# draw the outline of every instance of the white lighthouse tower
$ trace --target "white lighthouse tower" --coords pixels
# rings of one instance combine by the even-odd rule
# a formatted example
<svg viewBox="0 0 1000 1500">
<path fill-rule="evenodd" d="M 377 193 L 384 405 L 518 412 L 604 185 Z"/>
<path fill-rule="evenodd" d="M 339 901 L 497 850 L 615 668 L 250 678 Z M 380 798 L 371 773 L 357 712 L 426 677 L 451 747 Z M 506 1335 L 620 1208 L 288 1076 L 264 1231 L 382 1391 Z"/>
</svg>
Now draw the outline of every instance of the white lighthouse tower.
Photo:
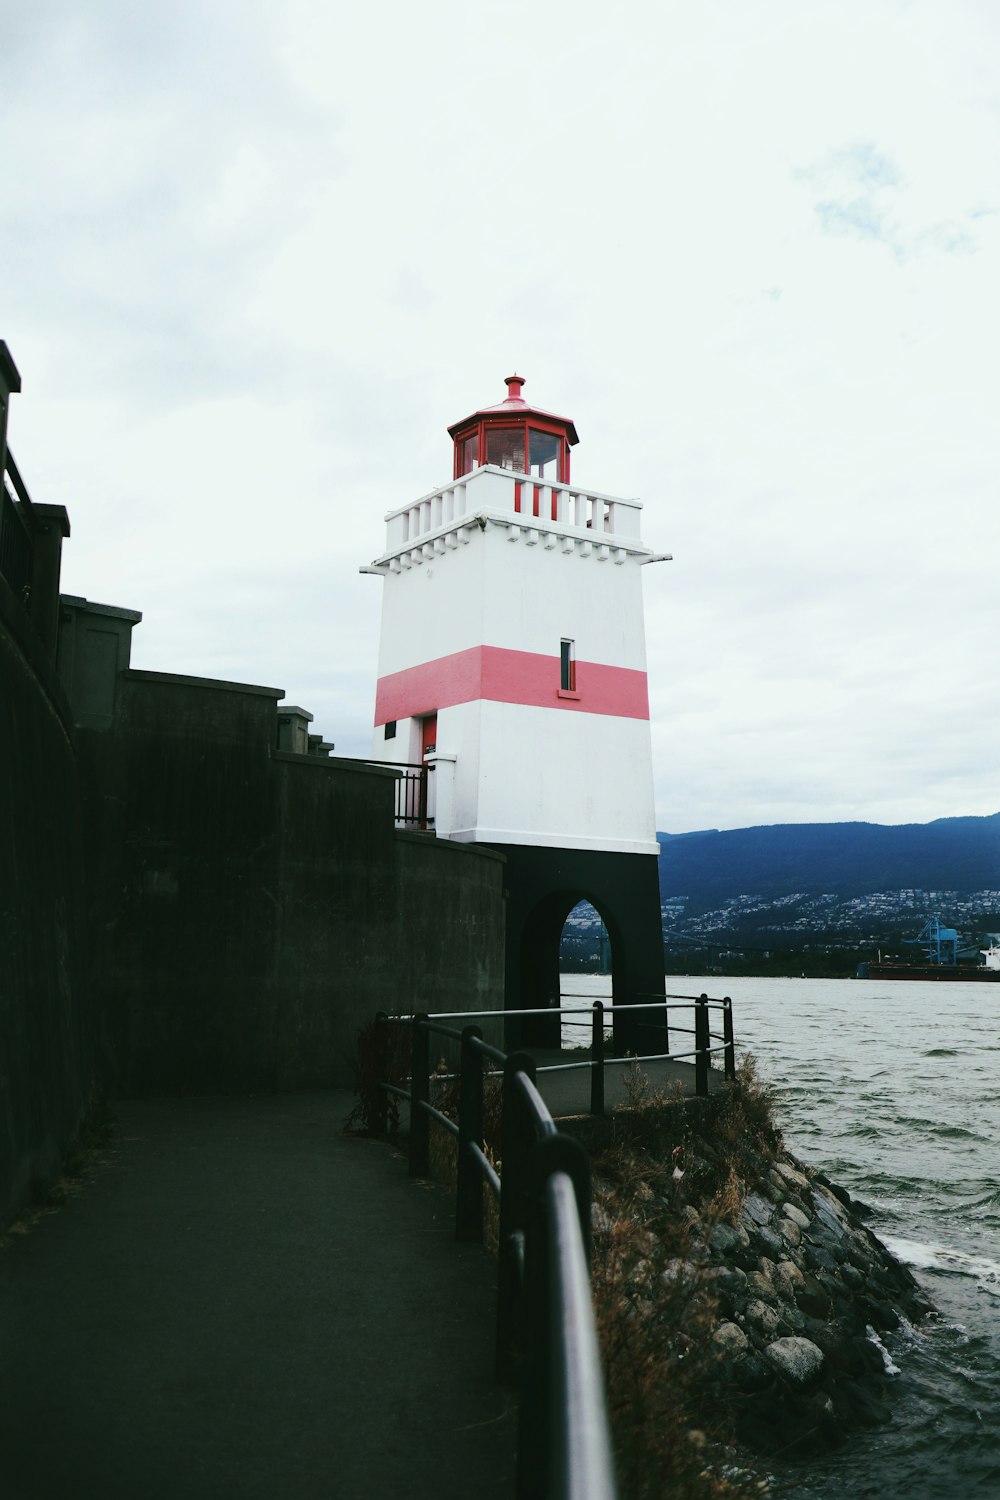
<svg viewBox="0 0 1000 1500">
<path fill-rule="evenodd" d="M 641 540 L 639 503 L 583 489 L 570 481 L 570 450 L 578 441 L 574 422 L 530 406 L 522 396 L 523 378 L 507 376 L 508 397 L 449 427 L 455 450 L 452 482 L 387 515 L 386 549 L 370 567 L 385 578 L 374 736 L 374 758 L 410 767 L 415 780 L 426 773 L 426 801 L 411 804 L 412 818 L 441 837 L 490 845 L 506 855 L 507 931 L 506 1008 L 557 1004 L 559 940 L 566 914 L 584 897 L 598 910 L 610 936 L 615 1004 L 663 995 L 663 963 L 640 567 L 657 557 Z M 630 1029 L 618 1022 L 615 1042 L 630 1042 Z"/>
</svg>

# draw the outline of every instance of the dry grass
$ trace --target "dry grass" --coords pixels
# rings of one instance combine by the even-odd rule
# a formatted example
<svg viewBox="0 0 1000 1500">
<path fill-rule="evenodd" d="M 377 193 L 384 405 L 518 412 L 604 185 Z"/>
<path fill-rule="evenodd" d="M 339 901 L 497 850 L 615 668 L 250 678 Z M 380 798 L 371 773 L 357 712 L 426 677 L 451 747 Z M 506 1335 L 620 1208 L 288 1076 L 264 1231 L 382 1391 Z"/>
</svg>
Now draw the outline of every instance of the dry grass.
<svg viewBox="0 0 1000 1500">
<path fill-rule="evenodd" d="M 399 1098 L 382 1092 L 381 1083 L 387 1081 L 403 1088 L 408 1088 L 411 1068 L 412 1033 L 409 1025 L 390 1022 L 383 1026 L 373 1021 L 359 1031 L 356 1057 L 354 1061 L 356 1101 L 343 1127 L 347 1134 L 381 1134 L 380 1122 L 384 1111 L 386 1132 L 391 1140 L 398 1134 L 400 1122 Z"/>
<path fill-rule="evenodd" d="M 10 1236 L 27 1234 L 44 1218 L 58 1211 L 93 1178 L 98 1169 L 108 1163 L 110 1147 L 114 1136 L 114 1115 L 104 1096 L 95 1092 L 79 1128 L 77 1139 L 64 1158 L 61 1174 L 55 1178 L 36 1178 L 32 1180 L 30 1201 L 0 1235 L 0 1249 L 10 1243 Z"/>
<path fill-rule="evenodd" d="M 749 1059 L 734 1085 L 709 1100 L 685 1099 L 679 1091 L 653 1093 L 640 1073 L 629 1084 L 629 1110 L 616 1119 L 612 1142 L 595 1160 L 594 1300 L 603 1353 L 621 1491 L 632 1500 L 728 1500 L 766 1491 L 769 1483 L 735 1459 L 727 1412 L 716 1403 L 717 1360 L 711 1336 L 716 1322 L 716 1304 L 704 1244 L 715 1222 L 736 1220 L 745 1195 L 765 1173 L 781 1139 L 770 1112 L 770 1097 Z"/>
</svg>

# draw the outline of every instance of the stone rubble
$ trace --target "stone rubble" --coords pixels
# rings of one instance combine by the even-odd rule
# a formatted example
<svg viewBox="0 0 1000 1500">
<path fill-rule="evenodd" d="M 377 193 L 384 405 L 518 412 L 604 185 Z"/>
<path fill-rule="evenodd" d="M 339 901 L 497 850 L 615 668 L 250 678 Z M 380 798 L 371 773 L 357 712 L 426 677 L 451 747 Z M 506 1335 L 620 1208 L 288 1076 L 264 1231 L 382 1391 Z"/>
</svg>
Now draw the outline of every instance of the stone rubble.
<svg viewBox="0 0 1000 1500">
<path fill-rule="evenodd" d="M 713 1335 L 720 1395 L 735 1400 L 739 1439 L 761 1452 L 833 1446 L 857 1426 L 876 1426 L 890 1419 L 887 1389 L 889 1381 L 877 1333 L 898 1328 L 902 1319 L 914 1322 L 931 1310 L 912 1277 L 866 1227 L 848 1194 L 786 1153 L 775 1162 L 764 1185 L 744 1200 L 737 1224 L 715 1223 L 702 1241 L 718 1301 L 718 1322 Z M 698 1240 L 698 1225 L 691 1224 L 693 1239 Z"/>
</svg>

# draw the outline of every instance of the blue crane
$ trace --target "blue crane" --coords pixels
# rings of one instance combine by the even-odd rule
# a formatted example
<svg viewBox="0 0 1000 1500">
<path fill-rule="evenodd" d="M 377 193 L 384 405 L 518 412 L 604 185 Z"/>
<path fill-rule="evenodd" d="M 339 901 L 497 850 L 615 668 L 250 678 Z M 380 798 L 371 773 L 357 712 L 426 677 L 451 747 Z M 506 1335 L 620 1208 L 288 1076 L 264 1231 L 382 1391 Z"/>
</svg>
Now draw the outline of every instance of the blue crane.
<svg viewBox="0 0 1000 1500">
<path fill-rule="evenodd" d="M 925 953 L 926 961 L 931 964 L 946 966 L 957 966 L 958 933 L 956 929 L 942 926 L 939 917 L 936 915 L 928 918 L 920 932 L 915 938 L 902 940 L 906 944 L 923 946 Z"/>
</svg>

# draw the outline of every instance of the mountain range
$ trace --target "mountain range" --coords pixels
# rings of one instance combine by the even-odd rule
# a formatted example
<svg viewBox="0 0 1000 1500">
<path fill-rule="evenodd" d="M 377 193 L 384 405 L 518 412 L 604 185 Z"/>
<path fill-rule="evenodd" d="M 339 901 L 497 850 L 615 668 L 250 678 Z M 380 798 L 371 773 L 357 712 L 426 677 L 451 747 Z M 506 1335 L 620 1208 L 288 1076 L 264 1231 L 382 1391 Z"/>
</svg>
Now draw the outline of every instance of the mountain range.
<svg viewBox="0 0 1000 1500">
<path fill-rule="evenodd" d="M 917 938 L 931 915 L 959 931 L 960 957 L 975 963 L 982 945 L 1000 932 L 1000 815 L 944 818 L 926 824 L 884 825 L 861 822 L 768 825 L 732 830 L 707 830 L 677 835 L 657 833 L 665 962 L 668 972 L 851 975 L 861 960 L 890 955 L 914 962 L 922 956 Z M 568 918 L 561 957 L 565 968 L 595 969 L 601 960 L 599 915 L 584 902 Z"/>
<path fill-rule="evenodd" d="M 772 825 L 722 831 L 709 830 L 677 835 L 658 833 L 661 895 L 665 902 L 684 897 L 687 914 L 720 906 L 735 897 L 755 895 L 771 901 L 785 896 L 828 894 L 846 898 L 901 891 L 972 893 L 1000 889 L 1000 812 L 985 817 L 951 817 L 924 824 L 887 825 L 859 822 Z"/>
<path fill-rule="evenodd" d="M 1000 929 L 1000 813 L 982 817 L 953 817 L 924 824 L 886 825 L 859 822 L 773 825 L 725 831 L 709 830 L 682 835 L 659 834 L 659 865 L 665 960 L 674 972 L 850 974 L 863 959 L 889 954 L 913 961 L 922 956 L 918 939 L 931 915 L 959 931 L 960 957 L 974 962 L 984 942 Z"/>
</svg>

